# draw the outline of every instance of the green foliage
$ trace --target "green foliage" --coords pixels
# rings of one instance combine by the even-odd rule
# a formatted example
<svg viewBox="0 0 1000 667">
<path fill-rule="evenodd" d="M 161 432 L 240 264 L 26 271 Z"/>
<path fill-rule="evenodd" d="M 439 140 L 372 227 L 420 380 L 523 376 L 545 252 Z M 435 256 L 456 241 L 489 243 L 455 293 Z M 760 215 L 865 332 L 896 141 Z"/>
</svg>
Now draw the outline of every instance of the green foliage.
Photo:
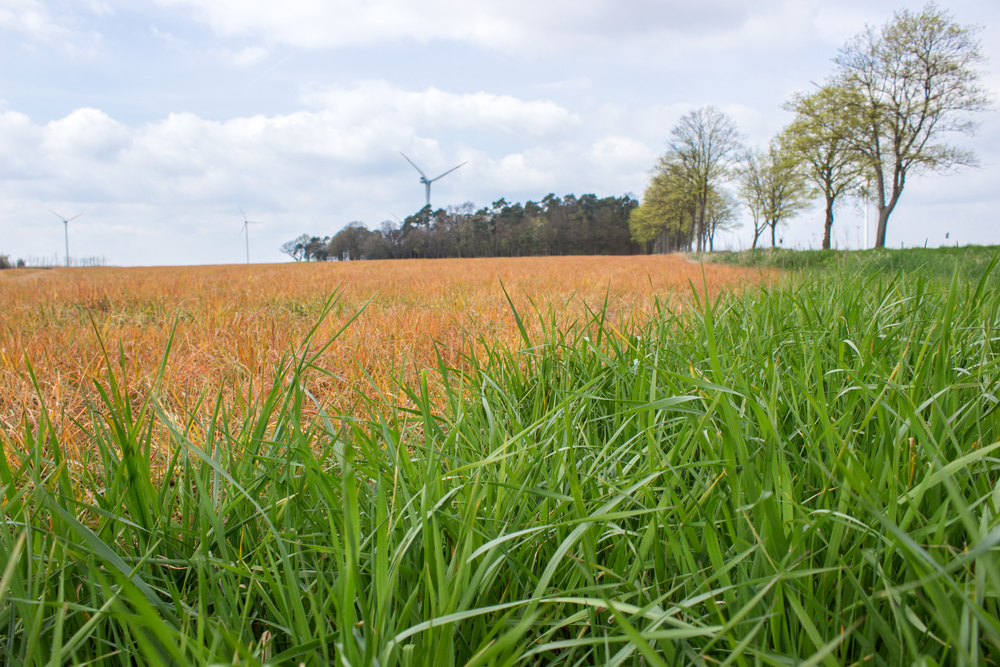
<svg viewBox="0 0 1000 667">
<path fill-rule="evenodd" d="M 632 240 L 641 243 L 652 243 L 653 252 L 671 252 L 684 249 L 690 250 L 698 229 L 702 229 L 700 246 L 707 244 L 711 251 L 716 231 L 738 227 L 735 199 L 717 181 L 717 175 L 705 187 L 705 201 L 698 195 L 702 188 L 679 152 L 672 149 L 660 157 L 653 171 L 650 183 L 644 191 L 642 205 L 632 211 L 629 221 Z"/>
<path fill-rule="evenodd" d="M 949 132 L 972 135 L 978 125 L 971 115 L 991 108 L 991 96 L 987 88 L 981 85 L 978 67 L 985 59 L 976 37 L 979 28 L 957 24 L 949 12 L 929 2 L 919 13 L 903 9 L 881 28 L 871 27 L 847 42 L 836 59 L 838 69 L 831 82 L 840 92 L 842 120 L 828 127 L 846 126 L 849 130 L 844 136 L 851 148 L 861 156 L 862 167 L 872 173 L 872 187 L 879 214 L 875 246 L 884 247 L 888 219 L 899 200 L 908 176 L 925 172 L 945 171 L 962 166 L 978 165 L 974 151 L 943 143 Z M 822 115 L 814 114 L 813 119 L 823 122 Z"/>
<path fill-rule="evenodd" d="M 593 194 L 557 196 L 549 194 L 539 202 L 511 203 L 501 198 L 490 206 L 476 210 L 472 202 L 435 210 L 428 205 L 398 223 L 384 221 L 379 229 L 369 230 L 360 222 L 351 222 L 332 237 L 321 238 L 304 235 L 282 246 L 282 251 L 297 259 L 313 259 L 318 261 L 414 258 L 579 255 L 615 254 L 622 255 L 642 253 L 642 248 L 630 239 L 629 214 L 639 204 L 629 195 L 599 198 Z"/>
<path fill-rule="evenodd" d="M 746 153 L 738 173 L 741 196 L 751 212 L 754 223 L 753 249 L 757 247 L 760 236 L 770 228 L 771 247 L 776 247 L 776 227 L 808 207 L 808 190 L 805 177 L 798 158 L 794 151 L 776 138 L 770 142 L 766 150 L 751 150 Z"/>
<path fill-rule="evenodd" d="M 712 106 L 706 106 L 684 115 L 672 130 L 667 152 L 661 159 L 661 163 L 671 163 L 675 174 L 684 184 L 685 198 L 695 201 L 696 219 L 693 223 L 695 248 L 700 252 L 711 243 L 706 217 L 713 190 L 717 196 L 722 185 L 731 175 L 744 141 L 731 117 Z"/>
<path fill-rule="evenodd" d="M 47 420 L 24 428 L 25 448 L 2 447 L 0 459 L 0 650 L 7 665 L 273 665 L 752 664 L 997 664 L 1000 660 L 1000 478 L 997 473 L 1000 291 L 953 275 L 950 283 L 915 275 L 835 271 L 706 303 L 699 295 L 680 313 L 664 309 L 630 332 L 609 323 L 607 302 L 570 330 L 555 329 L 543 316 L 544 334 L 515 350 L 490 345 L 465 374 L 439 367 L 444 398 L 432 403 L 429 372 L 409 392 L 413 407 L 400 409 L 368 396 L 369 418 L 361 422 L 326 414 L 306 390 L 320 344 L 309 339 L 284 363 L 273 388 L 229 411 L 217 399 L 212 410 L 172 416 L 157 407 L 156 393 L 137 397 L 124 377 L 109 372 L 91 419 L 92 459 L 77 464 L 64 459 L 58 433 Z"/>
<path fill-rule="evenodd" d="M 963 280 L 978 281 L 983 279 L 994 257 L 1000 250 L 997 246 L 963 246 L 958 247 L 890 249 L 884 248 L 863 251 L 819 250 L 759 249 L 699 256 L 704 261 L 734 265 L 791 270 L 820 270 L 831 269 L 868 276 L 901 271 L 947 281 L 957 269 Z M 988 278 L 991 284 L 998 284 L 998 275 L 994 274 Z"/>
<path fill-rule="evenodd" d="M 695 222 L 697 218 L 697 202 L 691 191 L 680 162 L 669 153 L 660 157 L 654 170 L 650 183 L 644 191 L 641 205 L 632 211 L 629 220 L 632 240 L 641 243 L 654 243 L 654 251 L 665 252 L 682 247 L 690 247 Z"/>
<path fill-rule="evenodd" d="M 849 138 L 855 130 L 856 118 L 843 112 L 846 105 L 844 89 L 834 85 L 827 85 L 808 95 L 797 94 L 783 107 L 796 113 L 795 119 L 783 130 L 780 140 L 789 151 L 792 158 L 799 164 L 806 179 L 812 186 L 814 195 L 822 196 L 825 201 L 825 221 L 822 247 L 828 250 L 831 246 L 832 229 L 836 203 L 844 195 L 859 190 L 869 170 L 865 158 L 852 144 Z"/>
</svg>

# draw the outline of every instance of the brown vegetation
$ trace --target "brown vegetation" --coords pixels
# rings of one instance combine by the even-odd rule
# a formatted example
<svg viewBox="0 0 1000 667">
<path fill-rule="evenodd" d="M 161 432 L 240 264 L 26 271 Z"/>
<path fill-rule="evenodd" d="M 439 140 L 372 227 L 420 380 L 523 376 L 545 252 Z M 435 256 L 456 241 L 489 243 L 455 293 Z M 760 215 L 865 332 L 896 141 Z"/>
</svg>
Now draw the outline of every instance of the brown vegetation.
<svg viewBox="0 0 1000 667">
<path fill-rule="evenodd" d="M 373 393 L 366 372 L 390 400 L 400 400 L 399 381 L 412 382 L 422 368 L 436 366 L 435 342 L 445 362 L 454 366 L 479 341 L 517 345 L 520 334 L 500 284 L 501 280 L 530 328 L 538 326 L 529 298 L 542 314 L 567 324 L 610 298 L 610 311 L 621 328 L 651 315 L 655 297 L 677 306 L 682 300 L 671 294 L 690 295 L 689 280 L 700 287 L 703 273 L 710 292 L 760 276 L 759 270 L 690 263 L 682 256 L 626 256 L 374 261 L 367 262 L 241 266 L 11 270 L 0 275 L 0 425 L 14 443 L 25 422 L 35 423 L 44 404 L 70 453 L 79 439 L 74 422 L 89 423 L 87 414 L 96 397 L 92 381 L 108 374 L 101 341 L 117 371 L 120 352 L 124 357 L 128 385 L 134 396 L 146 397 L 153 388 L 172 328 L 176 325 L 175 340 L 164 370 L 160 403 L 179 414 L 192 409 L 204 393 L 209 408 L 220 389 L 227 404 L 240 410 L 240 394 L 269 387 L 280 359 L 299 347 L 316 322 L 328 297 L 339 288 L 342 296 L 314 340 L 323 342 L 370 300 L 364 312 L 322 356 L 319 364 L 340 378 L 319 377 L 311 389 L 334 410 L 349 413 L 357 406 L 357 388 Z M 29 374 L 29 362 L 39 386 L 36 392 Z"/>
</svg>

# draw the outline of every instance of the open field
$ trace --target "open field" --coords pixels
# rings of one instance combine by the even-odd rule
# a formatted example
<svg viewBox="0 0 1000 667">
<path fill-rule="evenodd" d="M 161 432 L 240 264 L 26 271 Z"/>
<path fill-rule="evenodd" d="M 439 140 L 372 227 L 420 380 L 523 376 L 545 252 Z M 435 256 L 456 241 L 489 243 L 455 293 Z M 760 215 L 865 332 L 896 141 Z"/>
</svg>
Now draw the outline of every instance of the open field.
<svg viewBox="0 0 1000 667">
<path fill-rule="evenodd" d="M 398 381 L 415 382 L 420 369 L 437 367 L 438 352 L 447 364 L 460 364 L 460 354 L 480 340 L 511 345 L 520 336 L 500 281 L 520 310 L 531 313 L 531 298 L 543 314 L 553 311 L 563 326 L 610 299 L 609 317 L 615 325 L 648 318 L 656 298 L 666 302 L 672 293 L 689 294 L 689 281 L 702 283 L 702 268 L 679 257 L 616 257 L 390 261 L 254 266 L 63 270 L 11 270 L 0 272 L 0 425 L 10 433 L 18 431 L 25 417 L 35 424 L 43 400 L 65 438 L 64 446 L 73 454 L 78 444 L 73 422 L 87 419 L 88 404 L 98 398 L 90 381 L 107 373 L 101 341 L 117 368 L 119 348 L 124 352 L 130 389 L 147 394 L 155 383 L 172 328 L 176 325 L 175 339 L 165 370 L 160 397 L 163 406 L 180 413 L 192 409 L 204 391 L 210 404 L 220 389 L 228 401 L 237 393 L 270 386 L 278 361 L 297 347 L 320 318 L 325 303 L 336 289 L 341 297 L 334 312 L 322 322 L 315 338 L 320 341 L 341 327 L 370 300 L 364 312 L 320 358 L 317 363 L 338 377 L 315 377 L 311 390 L 335 411 L 351 412 L 358 401 L 355 389 L 377 390 L 401 400 Z M 757 268 L 705 267 L 710 292 L 762 278 Z M 34 391 L 25 360 L 30 361 L 41 391 Z M 536 318 L 526 317 L 527 326 L 536 329 Z"/>
<path fill-rule="evenodd" d="M 558 311 L 556 326 L 531 325 L 524 302 L 515 297 L 523 331 L 502 294 L 475 310 L 474 322 L 495 315 L 460 367 L 412 374 L 403 401 L 371 389 L 349 420 L 315 407 L 306 389 L 322 385 L 324 365 L 269 357 L 229 366 L 235 381 L 260 387 L 252 399 L 214 400 L 185 417 L 176 411 L 171 367 L 157 398 L 154 353 L 141 365 L 130 347 L 123 368 L 99 379 L 103 395 L 76 430 L 78 462 L 67 462 L 60 426 L 39 413 L 0 459 L 0 563 L 0 657 L 12 665 L 524 665 L 1000 665 L 1000 292 L 981 282 L 846 271 L 835 266 L 828 271 L 727 292 L 674 311 L 650 306 L 654 290 L 620 299 L 615 307 Z M 317 350 L 364 296 L 345 290 L 334 319 L 311 338 Z M 216 330 L 242 313 L 240 295 L 216 298 Z M 576 273 L 589 304 L 603 304 L 604 278 L 588 283 Z M 440 303 L 478 303 L 439 286 Z M 263 324 L 247 315 L 229 341 Z M 285 312 L 272 301 L 257 296 L 257 313 Z M 326 357 L 327 362 L 361 349 L 357 340 Z M 389 302 L 370 313 L 392 317 Z M 213 330 L 194 317 L 183 326 Z M 415 343 L 405 365 L 422 358 Z M 572 264 L 554 274 L 569 282 Z M 518 271 L 525 292 L 532 272 Z"/>
</svg>

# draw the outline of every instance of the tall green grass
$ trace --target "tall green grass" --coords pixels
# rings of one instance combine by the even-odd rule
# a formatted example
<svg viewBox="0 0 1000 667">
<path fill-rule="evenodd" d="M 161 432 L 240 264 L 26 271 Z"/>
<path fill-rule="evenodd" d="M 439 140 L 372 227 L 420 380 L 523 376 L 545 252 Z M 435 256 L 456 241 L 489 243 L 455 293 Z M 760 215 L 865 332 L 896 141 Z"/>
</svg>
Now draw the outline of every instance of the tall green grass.
<svg viewBox="0 0 1000 667">
<path fill-rule="evenodd" d="M 708 302 L 695 295 L 691 309 L 660 314 L 631 331 L 620 331 L 606 321 L 607 303 L 571 329 L 549 327 L 516 350 L 492 346 L 463 373 L 442 366 L 408 389 L 414 408 L 401 409 L 368 395 L 366 421 L 327 415 L 306 390 L 320 343 L 310 339 L 287 362 L 267 395 L 247 395 L 241 406 L 173 415 L 158 407 L 155 396 L 131 396 L 120 374 L 108 374 L 89 429 L 94 457 L 79 464 L 62 458 L 58 433 L 45 421 L 7 440 L 0 475 L 3 522 L 0 527 L 0 661 L 7 665 L 526 665 L 1000 665 L 1000 414 L 997 410 L 1000 296 L 983 282 L 829 272 L 810 280 L 760 288 Z M 444 383 L 444 400 L 431 401 L 434 380 Z"/>
<path fill-rule="evenodd" d="M 878 273 L 889 274 L 897 272 L 918 273 L 927 278 L 949 280 L 957 270 L 964 280 L 979 281 L 985 276 L 993 258 L 1000 249 L 996 246 L 974 246 L 893 249 L 883 248 L 859 251 L 833 250 L 799 250 L 763 248 L 736 252 L 712 253 L 698 256 L 705 261 L 740 266 L 752 266 L 799 271 L 825 270 L 829 269 L 873 275 Z M 992 287 L 1000 288 L 998 276 L 995 272 L 992 276 Z"/>
</svg>

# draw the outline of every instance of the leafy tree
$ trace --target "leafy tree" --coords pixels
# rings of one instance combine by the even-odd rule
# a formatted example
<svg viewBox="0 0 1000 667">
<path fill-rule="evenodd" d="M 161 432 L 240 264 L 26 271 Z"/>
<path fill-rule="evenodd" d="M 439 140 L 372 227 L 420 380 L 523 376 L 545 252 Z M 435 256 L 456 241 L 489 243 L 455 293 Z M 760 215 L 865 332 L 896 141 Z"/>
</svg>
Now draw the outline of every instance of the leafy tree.
<svg viewBox="0 0 1000 667">
<path fill-rule="evenodd" d="M 549 254 L 629 254 L 642 250 L 629 237 L 629 214 L 638 204 L 631 196 L 599 198 L 591 193 L 578 198 L 570 194 L 561 199 L 551 194 L 540 202 L 510 203 L 501 198 L 490 207 L 477 210 L 471 202 L 436 210 L 426 207 L 405 219 L 398 228 L 392 221 L 383 222 L 379 230 L 370 231 L 360 222 L 350 223 L 330 239 L 304 235 L 282 246 L 282 250 L 298 260 L 351 259 L 379 259 L 417 257 L 454 257 L 509 256 Z"/>
<path fill-rule="evenodd" d="M 327 261 L 330 256 L 329 249 L 330 237 L 322 237 L 312 236 L 309 240 L 304 249 L 304 256 L 307 261 Z"/>
<path fill-rule="evenodd" d="M 808 206 L 808 188 L 804 177 L 793 155 L 778 139 L 771 141 L 766 150 L 751 150 L 745 154 L 739 172 L 740 192 L 752 215 L 754 223 L 754 236 L 753 247 L 756 248 L 760 236 L 770 228 L 772 247 L 776 246 L 776 227 Z"/>
<path fill-rule="evenodd" d="M 368 237 L 372 234 L 361 222 L 354 221 L 348 224 L 329 240 L 327 251 L 329 256 L 340 261 L 356 260 L 365 258 L 365 248 Z"/>
<path fill-rule="evenodd" d="M 674 154 L 669 152 L 660 157 L 652 175 L 650 183 L 644 191 L 642 204 L 632 211 L 629 223 L 633 240 L 642 243 L 653 243 L 653 252 L 670 252 L 684 248 L 689 249 L 698 213 L 698 203 L 689 186 L 682 161 Z"/>
<path fill-rule="evenodd" d="M 976 37 L 980 28 L 955 24 L 950 14 L 930 3 L 919 13 L 903 10 L 895 14 L 892 20 L 879 29 L 871 27 L 848 42 L 835 60 L 839 68 L 831 84 L 844 90 L 843 114 L 851 129 L 845 136 L 872 172 L 878 215 L 876 247 L 884 247 L 888 220 L 899 199 L 909 175 L 924 172 L 939 172 L 962 166 L 976 166 L 978 162 L 974 152 L 943 143 L 942 136 L 953 131 L 971 136 L 979 125 L 969 115 L 989 109 L 990 100 L 987 90 L 979 84 L 980 74 L 976 67 L 985 60 Z"/>
<path fill-rule="evenodd" d="M 850 138 L 854 121 L 844 114 L 848 96 L 840 86 L 828 85 L 809 95 L 796 94 L 783 108 L 797 114 L 794 120 L 782 133 L 781 140 L 801 166 L 805 177 L 813 186 L 814 194 L 823 196 L 825 201 L 825 216 L 822 248 L 830 249 L 835 206 L 840 197 L 858 188 L 867 171 L 865 159 L 854 147 Z"/>
<path fill-rule="evenodd" d="M 707 106 L 685 115 L 673 129 L 668 151 L 681 167 L 680 173 L 687 182 L 687 188 L 696 201 L 697 211 L 695 235 L 698 253 L 703 251 L 706 238 L 705 216 L 711 190 L 728 180 L 741 148 L 743 139 L 737 129 L 734 121 L 726 114 L 711 106 Z"/>
<path fill-rule="evenodd" d="M 403 236 L 409 234 L 413 229 L 422 228 L 428 228 L 434 215 L 432 207 L 429 204 L 424 207 L 414 214 L 406 217 L 401 226 Z"/>
</svg>

